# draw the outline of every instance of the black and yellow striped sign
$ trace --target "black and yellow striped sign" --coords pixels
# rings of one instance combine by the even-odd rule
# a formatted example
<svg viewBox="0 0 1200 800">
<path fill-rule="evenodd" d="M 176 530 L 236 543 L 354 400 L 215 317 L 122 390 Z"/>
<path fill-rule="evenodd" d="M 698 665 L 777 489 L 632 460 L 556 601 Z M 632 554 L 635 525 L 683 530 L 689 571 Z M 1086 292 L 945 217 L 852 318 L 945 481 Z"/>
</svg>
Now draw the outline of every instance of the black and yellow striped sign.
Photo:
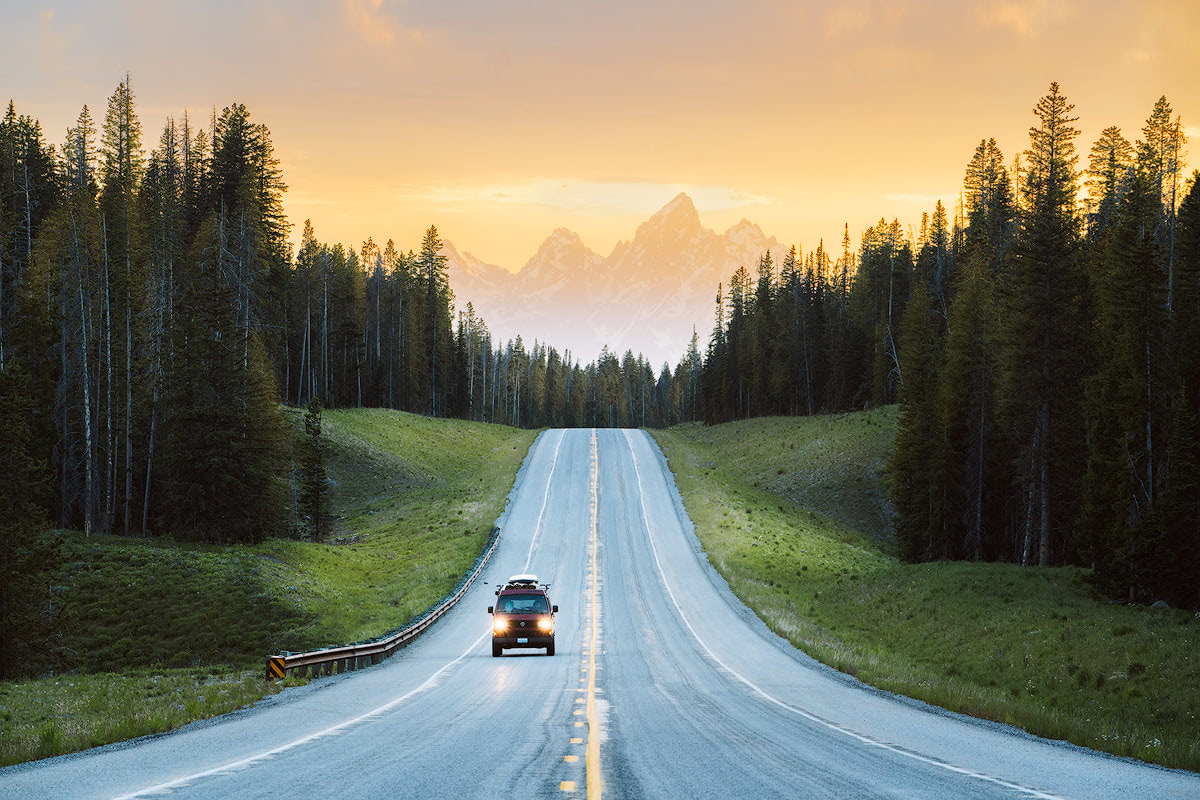
<svg viewBox="0 0 1200 800">
<path fill-rule="evenodd" d="M 269 657 L 267 660 L 267 679 L 281 679 L 285 677 L 285 659 L 282 657 Z"/>
</svg>

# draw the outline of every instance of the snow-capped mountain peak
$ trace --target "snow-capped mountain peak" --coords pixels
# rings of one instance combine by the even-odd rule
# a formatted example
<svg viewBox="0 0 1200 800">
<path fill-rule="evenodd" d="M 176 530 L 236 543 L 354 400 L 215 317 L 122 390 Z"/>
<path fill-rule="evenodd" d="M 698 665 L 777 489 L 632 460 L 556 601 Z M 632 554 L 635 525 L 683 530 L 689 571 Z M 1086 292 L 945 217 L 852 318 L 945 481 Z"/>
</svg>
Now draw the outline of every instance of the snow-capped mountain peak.
<svg viewBox="0 0 1200 800">
<path fill-rule="evenodd" d="M 639 226 L 635 239 L 652 237 L 667 232 L 683 235 L 689 235 L 702 230 L 699 215 L 692 199 L 686 193 L 682 192 L 651 216 L 649 220 Z"/>
<path fill-rule="evenodd" d="M 477 312 L 485 318 L 497 346 L 519 334 L 527 341 L 540 340 L 586 361 L 592 359 L 606 344 L 611 352 L 643 352 L 655 366 L 665 361 L 674 364 L 686 349 L 694 326 L 703 332 L 712 326 L 712 300 L 718 282 L 726 282 L 739 265 L 752 269 L 763 252 L 770 249 L 777 260 L 785 249 L 753 223 L 744 219 L 720 235 L 702 225 L 692 198 L 682 192 L 638 227 L 631 240 L 619 242 L 607 259 L 588 248 L 576 233 L 562 227 L 554 231 L 517 275 L 476 261 L 465 254 L 450 259 L 451 284 L 460 307 L 472 300 Z"/>
<path fill-rule="evenodd" d="M 600 257 L 585 245 L 577 233 L 565 228 L 558 228 L 545 240 L 535 255 L 526 265 L 522 272 L 533 266 L 548 262 L 564 262 L 566 259 Z"/>
</svg>

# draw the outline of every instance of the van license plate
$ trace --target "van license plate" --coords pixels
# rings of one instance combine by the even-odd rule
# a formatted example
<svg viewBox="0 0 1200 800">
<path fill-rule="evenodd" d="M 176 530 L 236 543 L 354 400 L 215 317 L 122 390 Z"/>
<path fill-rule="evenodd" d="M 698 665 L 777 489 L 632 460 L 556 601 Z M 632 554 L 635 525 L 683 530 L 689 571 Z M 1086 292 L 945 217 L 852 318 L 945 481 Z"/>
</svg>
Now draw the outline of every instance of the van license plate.
<svg viewBox="0 0 1200 800">
<path fill-rule="evenodd" d="M 528 638 L 518 638 L 517 641 L 518 644 L 527 644 L 528 642 Z"/>
</svg>

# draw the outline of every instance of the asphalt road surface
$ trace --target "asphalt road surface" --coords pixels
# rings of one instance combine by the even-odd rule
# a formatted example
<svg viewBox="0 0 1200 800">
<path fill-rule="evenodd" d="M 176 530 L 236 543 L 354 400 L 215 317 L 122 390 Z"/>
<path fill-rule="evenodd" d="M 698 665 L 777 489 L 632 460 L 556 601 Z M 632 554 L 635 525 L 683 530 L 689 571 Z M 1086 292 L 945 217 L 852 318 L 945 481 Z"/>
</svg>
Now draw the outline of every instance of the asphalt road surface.
<svg viewBox="0 0 1200 800">
<path fill-rule="evenodd" d="M 896 798 L 1110 798 L 1114 800 L 1200 798 L 1200 775 L 1151 767 L 948 713 L 868 687 L 814 662 L 774 635 L 735 598 L 701 553 L 663 458 L 650 438 L 639 431 L 554 430 L 543 434 L 529 453 L 502 524 L 501 543 L 484 574 L 459 605 L 420 639 L 379 666 L 288 690 L 254 707 L 169 734 L 0 770 L 1 798 L 597 798 Z M 487 608 L 498 580 L 530 571 L 551 584 L 552 601 L 558 605 L 555 657 L 522 650 L 491 657 Z"/>
</svg>

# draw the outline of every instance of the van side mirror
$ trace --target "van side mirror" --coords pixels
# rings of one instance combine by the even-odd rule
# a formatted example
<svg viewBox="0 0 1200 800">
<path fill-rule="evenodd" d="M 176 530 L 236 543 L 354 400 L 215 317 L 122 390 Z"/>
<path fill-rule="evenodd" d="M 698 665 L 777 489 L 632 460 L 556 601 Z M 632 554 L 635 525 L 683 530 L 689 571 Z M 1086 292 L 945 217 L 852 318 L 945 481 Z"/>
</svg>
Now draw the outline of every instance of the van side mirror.
<svg viewBox="0 0 1200 800">
<path fill-rule="evenodd" d="M 489 614 L 493 614 L 494 612 L 494 607 L 492 606 L 488 606 L 487 609 L 487 613 Z"/>
<path fill-rule="evenodd" d="M 553 605 L 552 608 L 552 613 L 558 613 L 559 609 L 557 605 Z"/>
</svg>

